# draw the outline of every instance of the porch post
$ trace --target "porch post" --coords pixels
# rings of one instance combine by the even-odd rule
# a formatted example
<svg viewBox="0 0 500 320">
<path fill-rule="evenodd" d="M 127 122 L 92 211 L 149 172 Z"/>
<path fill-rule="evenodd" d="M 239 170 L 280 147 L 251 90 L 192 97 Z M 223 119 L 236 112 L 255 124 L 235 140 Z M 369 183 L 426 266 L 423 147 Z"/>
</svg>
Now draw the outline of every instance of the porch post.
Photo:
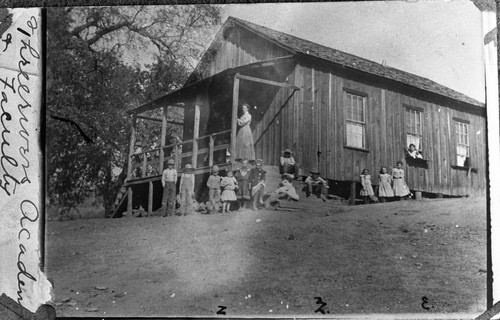
<svg viewBox="0 0 500 320">
<path fill-rule="evenodd" d="M 135 143 L 136 137 L 135 138 L 136 132 L 136 127 L 137 119 L 136 115 L 133 115 L 132 123 L 132 127 L 130 136 L 129 155 L 128 159 L 127 176 L 127 180 L 131 178 L 132 168 L 132 156 L 134 152 Z"/>
<path fill-rule="evenodd" d="M 209 138 L 209 166 L 211 167 L 213 166 L 214 152 L 214 138 L 212 134 Z"/>
<path fill-rule="evenodd" d="M 151 181 L 149 182 L 148 199 L 148 206 L 147 213 L 148 211 L 148 216 L 151 216 L 152 212 L 153 204 L 153 197 L 154 191 L 153 182 Z"/>
<path fill-rule="evenodd" d="M 133 191 L 131 186 L 128 187 L 127 202 L 127 214 L 130 216 L 132 216 L 133 206 Z"/>
<path fill-rule="evenodd" d="M 350 195 L 349 204 L 351 205 L 355 205 L 356 203 L 356 181 L 351 181 L 350 190 Z"/>
<path fill-rule="evenodd" d="M 193 138 L 192 155 L 191 165 L 195 168 L 197 167 L 198 149 L 198 140 L 197 140 L 199 136 L 200 114 L 200 108 L 198 104 L 196 104 L 195 106 L 194 123 Z"/>
<path fill-rule="evenodd" d="M 235 160 L 236 143 L 237 125 L 238 106 L 239 98 L 239 74 L 234 75 L 233 92 L 232 112 L 231 133 L 231 163 L 234 164 Z"/>
<path fill-rule="evenodd" d="M 159 170 L 160 176 L 163 172 L 164 162 L 164 150 L 166 135 L 167 115 L 168 106 L 162 108 L 163 113 L 162 118 L 162 123 L 161 132 L 160 143 L 159 164 Z"/>
</svg>

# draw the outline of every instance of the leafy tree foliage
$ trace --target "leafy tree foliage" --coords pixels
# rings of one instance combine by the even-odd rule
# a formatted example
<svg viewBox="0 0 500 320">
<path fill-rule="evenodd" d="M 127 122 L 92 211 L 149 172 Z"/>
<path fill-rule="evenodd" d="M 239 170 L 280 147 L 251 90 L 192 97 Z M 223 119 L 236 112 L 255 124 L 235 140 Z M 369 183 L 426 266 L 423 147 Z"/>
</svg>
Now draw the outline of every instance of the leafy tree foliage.
<svg viewBox="0 0 500 320">
<path fill-rule="evenodd" d="M 48 10 L 47 67 L 47 188 L 49 199 L 67 207 L 73 207 L 79 204 L 93 191 L 102 201 L 108 214 L 117 192 L 125 178 L 131 125 L 127 110 L 178 88 L 183 84 L 193 63 L 201 53 L 201 39 L 206 36 L 211 26 L 221 23 L 217 7 L 199 6 L 77 8 L 57 8 Z M 142 124 L 142 139 L 150 142 L 161 137 L 157 123 Z M 136 64 L 133 57 L 155 50 L 150 64 Z M 123 168 L 121 174 L 115 173 Z"/>
</svg>

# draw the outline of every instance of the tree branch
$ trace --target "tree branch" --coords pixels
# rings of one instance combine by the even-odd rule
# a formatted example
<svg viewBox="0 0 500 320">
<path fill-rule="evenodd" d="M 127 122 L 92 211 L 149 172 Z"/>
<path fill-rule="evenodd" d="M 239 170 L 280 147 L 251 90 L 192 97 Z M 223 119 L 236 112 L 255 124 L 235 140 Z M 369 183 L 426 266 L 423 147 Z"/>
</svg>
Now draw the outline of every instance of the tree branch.
<svg viewBox="0 0 500 320">
<path fill-rule="evenodd" d="M 130 22 L 126 21 L 124 21 L 112 26 L 107 27 L 100 30 L 90 39 L 87 42 L 89 47 L 90 46 L 91 46 L 98 41 L 104 36 L 106 35 L 122 28 L 130 25 Z"/>
</svg>

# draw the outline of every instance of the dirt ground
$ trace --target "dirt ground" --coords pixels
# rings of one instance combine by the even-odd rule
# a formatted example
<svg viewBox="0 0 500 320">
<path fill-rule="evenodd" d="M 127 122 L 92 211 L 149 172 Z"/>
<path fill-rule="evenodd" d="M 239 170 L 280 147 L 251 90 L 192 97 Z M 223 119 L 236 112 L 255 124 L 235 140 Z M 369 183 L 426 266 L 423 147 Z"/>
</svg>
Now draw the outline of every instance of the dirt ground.
<svg viewBox="0 0 500 320">
<path fill-rule="evenodd" d="M 225 306 L 226 316 L 256 315 L 322 315 L 316 311 L 321 305 L 316 297 L 327 304 L 321 309 L 327 314 L 366 313 L 463 313 L 478 315 L 486 309 L 486 264 L 485 199 L 462 198 L 407 201 L 368 205 L 325 207 L 319 199 L 315 210 L 291 211 L 245 211 L 226 214 L 117 219 L 97 219 L 66 221 L 47 221 L 46 238 L 46 272 L 54 287 L 54 305 L 59 316 L 139 316 L 200 315 L 215 316 L 220 306 Z"/>
</svg>

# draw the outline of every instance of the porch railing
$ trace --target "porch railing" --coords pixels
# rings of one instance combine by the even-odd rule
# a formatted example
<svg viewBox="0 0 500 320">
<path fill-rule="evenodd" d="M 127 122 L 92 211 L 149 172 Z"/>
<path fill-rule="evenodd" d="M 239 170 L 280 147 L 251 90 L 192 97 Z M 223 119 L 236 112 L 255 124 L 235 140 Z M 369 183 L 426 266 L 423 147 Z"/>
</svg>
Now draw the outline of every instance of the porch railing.
<svg viewBox="0 0 500 320">
<path fill-rule="evenodd" d="M 163 146 L 164 155 L 164 164 L 160 164 L 160 147 L 132 154 L 131 157 L 131 173 L 127 180 L 133 180 L 160 175 L 168 159 L 174 159 L 176 169 L 181 171 L 184 158 L 191 158 L 190 163 L 198 169 L 206 168 L 215 165 L 226 163 L 231 160 L 225 155 L 216 159 L 213 155 L 218 151 L 229 150 L 230 146 L 230 137 L 226 138 L 224 135 L 230 136 L 231 130 L 227 130 L 215 133 Z M 182 152 L 184 145 L 192 145 L 192 150 Z M 199 156 L 204 154 L 206 155 L 198 167 L 198 160 Z M 228 142 L 215 145 L 218 138 Z M 198 148 L 198 146 L 204 146 L 207 145 L 207 147 Z"/>
</svg>

